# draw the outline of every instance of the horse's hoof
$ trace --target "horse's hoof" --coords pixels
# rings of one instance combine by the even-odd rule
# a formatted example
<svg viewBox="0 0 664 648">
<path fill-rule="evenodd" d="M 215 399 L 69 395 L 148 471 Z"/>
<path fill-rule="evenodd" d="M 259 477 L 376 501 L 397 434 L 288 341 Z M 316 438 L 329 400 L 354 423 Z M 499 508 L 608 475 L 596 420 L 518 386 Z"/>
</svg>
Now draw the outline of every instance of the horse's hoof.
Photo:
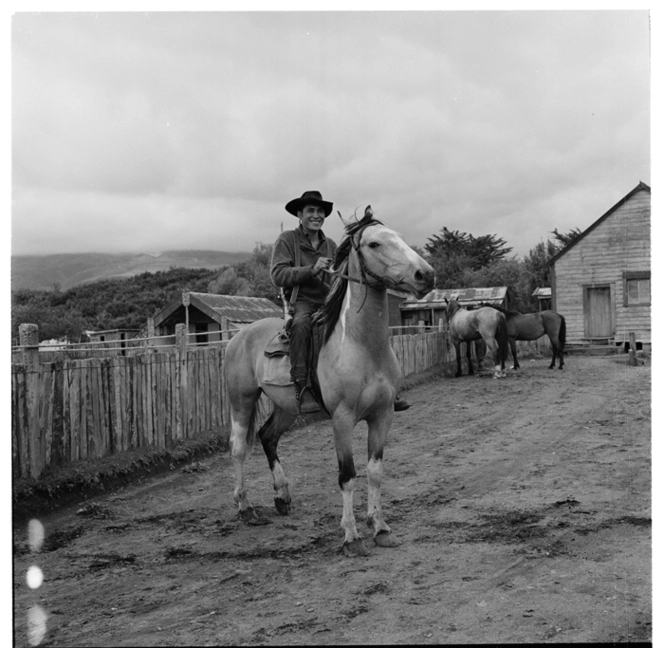
<svg viewBox="0 0 664 648">
<path fill-rule="evenodd" d="M 239 511 L 240 518 L 244 523 L 249 525 L 256 526 L 266 525 L 270 523 L 269 519 L 259 516 L 256 512 L 254 508 L 249 508 L 243 511 Z"/>
<path fill-rule="evenodd" d="M 289 515 L 290 509 L 290 502 L 285 501 L 283 498 L 275 497 L 274 500 L 275 507 L 278 513 L 284 516 Z"/>
<path fill-rule="evenodd" d="M 383 531 L 378 533 L 374 538 L 374 541 L 377 546 L 384 547 L 395 547 L 400 546 L 402 542 L 395 534 L 391 532 L 387 532 Z"/>
<path fill-rule="evenodd" d="M 345 542 L 343 546 L 343 551 L 346 556 L 349 557 L 367 556 L 370 553 L 364 542 L 363 538 L 359 538 L 351 542 Z"/>
</svg>

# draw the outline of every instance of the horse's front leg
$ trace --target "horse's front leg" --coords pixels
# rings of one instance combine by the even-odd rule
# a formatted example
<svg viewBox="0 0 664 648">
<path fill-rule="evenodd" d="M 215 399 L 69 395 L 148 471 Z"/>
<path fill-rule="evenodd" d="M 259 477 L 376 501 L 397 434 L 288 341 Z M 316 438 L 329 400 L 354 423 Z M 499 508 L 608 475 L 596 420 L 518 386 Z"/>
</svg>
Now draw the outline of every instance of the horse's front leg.
<svg viewBox="0 0 664 648">
<path fill-rule="evenodd" d="M 474 375 L 474 370 L 472 362 L 472 354 L 471 352 L 473 343 L 470 341 L 466 341 L 466 352 L 468 367 L 468 375 Z M 476 355 L 478 362 L 478 371 L 480 370 L 481 364 L 479 359 L 479 355 L 477 353 L 477 346 L 476 348 Z"/>
<path fill-rule="evenodd" d="M 454 344 L 456 359 L 457 369 L 455 377 L 459 377 L 462 376 L 462 363 L 460 349 L 462 344 L 454 342 Z"/>
<path fill-rule="evenodd" d="M 390 408 L 377 416 L 368 420 L 368 461 L 367 466 L 368 488 L 368 498 L 367 521 L 368 526 L 373 529 L 374 540 L 377 545 L 383 547 L 393 547 L 402 544 L 384 520 L 381 503 L 381 488 L 383 465 L 383 453 L 393 418 L 393 410 Z"/>
<path fill-rule="evenodd" d="M 353 508 L 353 499 L 356 477 L 352 451 L 352 437 L 356 421 L 351 413 L 343 414 L 334 413 L 333 420 L 333 426 L 336 450 L 339 468 L 338 482 L 342 493 L 343 507 L 342 517 L 340 525 L 344 532 L 343 552 L 348 556 L 367 556 L 369 552 L 357 529 Z"/>
</svg>

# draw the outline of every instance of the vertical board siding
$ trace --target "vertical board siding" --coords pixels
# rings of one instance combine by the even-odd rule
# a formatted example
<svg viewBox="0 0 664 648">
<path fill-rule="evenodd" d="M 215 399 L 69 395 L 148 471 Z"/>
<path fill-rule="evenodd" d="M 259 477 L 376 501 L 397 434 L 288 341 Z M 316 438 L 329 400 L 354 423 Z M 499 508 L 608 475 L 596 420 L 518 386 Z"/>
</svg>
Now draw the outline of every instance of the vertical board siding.
<svg viewBox="0 0 664 648">
<path fill-rule="evenodd" d="M 216 433 L 228 435 L 230 416 L 224 373 L 225 347 L 204 347 L 180 352 L 176 350 L 159 353 L 147 349 L 145 354 L 54 361 L 38 365 L 12 364 L 12 464 L 15 476 L 37 478 L 46 467 L 83 459 L 98 459 L 111 454 L 144 447 L 166 448 L 181 439 L 198 437 Z M 454 353 L 444 332 L 433 332 L 390 337 L 390 343 L 405 377 L 454 360 Z M 273 408 L 271 401 L 263 394 L 258 402 L 257 421 L 259 425 L 269 417 Z"/>
</svg>

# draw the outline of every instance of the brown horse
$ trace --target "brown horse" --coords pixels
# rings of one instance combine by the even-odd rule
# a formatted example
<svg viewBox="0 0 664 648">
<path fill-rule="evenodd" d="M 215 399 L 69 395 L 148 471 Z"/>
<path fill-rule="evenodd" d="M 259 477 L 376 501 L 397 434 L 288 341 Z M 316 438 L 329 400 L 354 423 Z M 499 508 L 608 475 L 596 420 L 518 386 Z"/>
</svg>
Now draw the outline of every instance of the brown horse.
<svg viewBox="0 0 664 648">
<path fill-rule="evenodd" d="M 552 352 L 552 358 L 549 366 L 550 370 L 555 367 L 556 356 L 559 360 L 559 370 L 563 370 L 564 362 L 563 357 L 566 340 L 566 322 L 564 317 L 555 311 L 549 310 L 533 313 L 523 314 L 517 311 L 507 310 L 497 306 L 492 307 L 506 315 L 509 342 L 513 358 L 513 369 L 517 370 L 520 366 L 518 362 L 516 344 L 516 340 L 531 341 L 536 340 L 545 335 L 549 336 Z"/>
<path fill-rule="evenodd" d="M 345 555 L 366 555 L 368 550 L 357 530 L 353 509 L 353 496 L 356 475 L 352 450 L 353 431 L 360 420 L 366 421 L 368 428 L 368 524 L 373 530 L 374 542 L 381 546 L 395 546 L 400 543 L 384 520 L 381 504 L 381 488 L 383 453 L 394 412 L 393 406 L 401 377 L 401 369 L 389 342 L 387 287 L 408 291 L 421 298 L 434 287 L 434 270 L 396 234 L 374 218 L 368 206 L 362 220 L 345 224 L 345 235 L 337 251 L 332 270 L 337 276 L 321 312 L 323 335 L 316 371 L 324 406 L 331 417 L 339 468 L 338 482 L 344 499 L 341 526 L 345 534 L 343 547 Z M 241 330 L 228 344 L 224 364 L 231 414 L 231 451 L 236 477 L 234 495 L 241 517 L 249 523 L 260 523 L 245 490 L 243 465 L 249 448 L 255 439 L 255 408 L 262 392 L 274 403 L 273 413 L 258 432 L 272 473 L 276 509 L 281 514 L 288 514 L 291 502 L 288 483 L 276 451 L 280 436 L 299 414 L 292 385 L 267 384 L 264 379 L 266 367 L 265 347 L 283 327 L 283 319 L 269 318 L 260 320 Z M 288 368 L 283 369 L 286 384 Z"/>
<path fill-rule="evenodd" d="M 449 301 L 446 298 L 447 307 L 446 312 L 449 325 L 449 333 L 456 352 L 457 370 L 455 376 L 459 378 L 462 374 L 462 368 L 460 348 L 462 341 L 466 343 L 469 376 L 474 373 L 471 358 L 471 350 L 470 343 L 473 341 L 484 340 L 486 355 L 490 353 L 495 365 L 494 378 L 501 378 L 506 376 L 504 368 L 504 364 L 509 352 L 507 328 L 505 315 L 494 309 L 483 307 L 477 309 L 469 310 L 462 307 L 457 300 L 453 299 Z M 478 367 L 481 367 L 482 359 L 478 356 Z"/>
</svg>

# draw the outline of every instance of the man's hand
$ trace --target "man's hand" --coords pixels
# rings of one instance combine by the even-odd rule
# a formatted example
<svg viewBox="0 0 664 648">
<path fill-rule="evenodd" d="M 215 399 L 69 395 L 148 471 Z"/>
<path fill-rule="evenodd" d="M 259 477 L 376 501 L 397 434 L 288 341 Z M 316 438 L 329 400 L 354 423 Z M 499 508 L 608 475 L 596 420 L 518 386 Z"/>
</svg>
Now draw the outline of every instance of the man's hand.
<svg viewBox="0 0 664 648">
<path fill-rule="evenodd" d="M 316 276 L 323 270 L 328 268 L 332 262 L 332 259 L 327 257 L 321 257 L 320 256 L 313 267 L 312 273 Z"/>
</svg>

